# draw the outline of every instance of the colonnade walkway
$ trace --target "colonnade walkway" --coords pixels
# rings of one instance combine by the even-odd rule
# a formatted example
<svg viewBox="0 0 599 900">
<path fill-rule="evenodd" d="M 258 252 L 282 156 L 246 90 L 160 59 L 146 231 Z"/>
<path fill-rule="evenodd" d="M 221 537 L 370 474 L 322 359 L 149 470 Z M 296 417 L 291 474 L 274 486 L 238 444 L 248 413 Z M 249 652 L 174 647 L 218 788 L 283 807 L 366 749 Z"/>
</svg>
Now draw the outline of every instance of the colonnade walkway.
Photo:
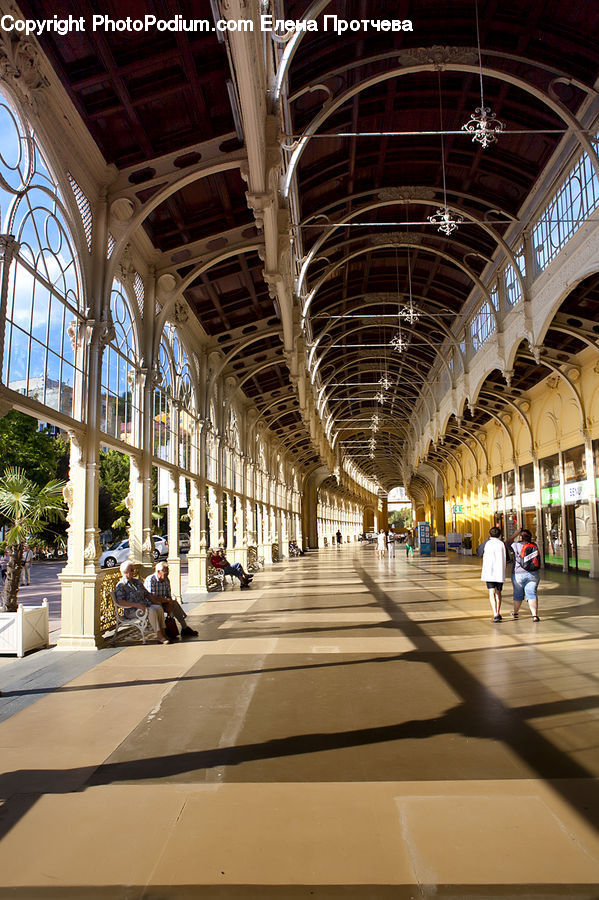
<svg viewBox="0 0 599 900">
<path fill-rule="evenodd" d="M 378 560 L 372 545 L 326 549 L 257 574 L 252 591 L 204 595 L 190 614 L 201 638 L 173 646 L 135 645 L 67 658 L 86 659 L 86 669 L 5 719 L 1 726 L 0 896 L 31 898 L 207 898 L 255 900 L 314 898 L 528 897 L 597 898 L 599 878 L 599 727 L 597 677 L 599 673 L 599 584 L 560 575 L 547 576 L 541 587 L 540 623 L 533 624 L 524 606 L 519 620 L 493 624 L 477 560 L 449 558 Z M 0 705 L 15 699 L 5 690 Z"/>
</svg>

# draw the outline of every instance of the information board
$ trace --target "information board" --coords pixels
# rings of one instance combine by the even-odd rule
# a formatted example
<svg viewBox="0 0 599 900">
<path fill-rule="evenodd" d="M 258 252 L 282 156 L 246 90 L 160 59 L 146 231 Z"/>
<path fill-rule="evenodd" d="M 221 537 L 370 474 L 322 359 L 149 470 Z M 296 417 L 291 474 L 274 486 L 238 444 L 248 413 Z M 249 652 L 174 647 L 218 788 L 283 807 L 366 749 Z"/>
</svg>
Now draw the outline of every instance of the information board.
<svg viewBox="0 0 599 900">
<path fill-rule="evenodd" d="M 431 536 L 429 523 L 425 522 L 418 522 L 418 539 L 421 555 L 431 555 Z"/>
</svg>

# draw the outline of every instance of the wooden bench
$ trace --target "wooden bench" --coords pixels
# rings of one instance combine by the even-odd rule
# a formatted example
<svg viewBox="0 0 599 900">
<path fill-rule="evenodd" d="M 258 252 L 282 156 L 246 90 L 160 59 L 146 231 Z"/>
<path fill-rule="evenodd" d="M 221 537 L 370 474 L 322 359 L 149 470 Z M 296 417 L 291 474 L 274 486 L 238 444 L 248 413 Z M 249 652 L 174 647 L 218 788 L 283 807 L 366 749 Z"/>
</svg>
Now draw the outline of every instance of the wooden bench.
<svg viewBox="0 0 599 900">
<path fill-rule="evenodd" d="M 261 571 L 264 567 L 264 557 L 259 557 L 257 547 L 252 545 L 248 547 L 247 564 L 247 571 L 250 573 L 255 573 Z"/>
<path fill-rule="evenodd" d="M 225 580 L 228 576 L 233 586 L 233 576 L 229 575 L 230 576 L 225 575 L 224 571 L 212 565 L 211 560 L 214 551 L 210 551 L 207 555 L 207 591 L 225 590 Z"/>
<path fill-rule="evenodd" d="M 129 618 L 125 613 L 133 609 L 130 607 L 122 607 L 117 604 L 116 591 L 112 590 L 111 595 L 114 606 L 116 622 L 113 639 L 113 643 L 116 639 L 120 628 L 136 627 L 139 631 L 144 645 L 146 641 L 146 635 L 155 633 L 150 626 L 148 610 L 134 609 L 135 616 Z"/>
</svg>

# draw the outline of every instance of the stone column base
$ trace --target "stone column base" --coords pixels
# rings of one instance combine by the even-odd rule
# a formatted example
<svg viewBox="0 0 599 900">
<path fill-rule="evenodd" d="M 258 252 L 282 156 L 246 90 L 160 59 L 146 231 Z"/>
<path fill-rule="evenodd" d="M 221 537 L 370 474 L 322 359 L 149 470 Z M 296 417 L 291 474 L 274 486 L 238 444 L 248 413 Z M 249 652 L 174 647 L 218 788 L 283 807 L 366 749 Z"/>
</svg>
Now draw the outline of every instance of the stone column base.
<svg viewBox="0 0 599 900">
<path fill-rule="evenodd" d="M 188 581 L 187 590 L 194 591 L 206 591 L 207 575 L 207 555 L 205 551 L 204 553 L 194 554 L 190 553 L 187 555 L 188 565 Z"/>
<path fill-rule="evenodd" d="M 101 588 L 105 576 L 104 572 L 84 574 L 71 574 L 66 569 L 57 576 L 62 585 L 61 596 L 61 633 L 56 645 L 61 649 L 97 649 L 106 646 L 102 636 L 101 609 Z"/>
</svg>

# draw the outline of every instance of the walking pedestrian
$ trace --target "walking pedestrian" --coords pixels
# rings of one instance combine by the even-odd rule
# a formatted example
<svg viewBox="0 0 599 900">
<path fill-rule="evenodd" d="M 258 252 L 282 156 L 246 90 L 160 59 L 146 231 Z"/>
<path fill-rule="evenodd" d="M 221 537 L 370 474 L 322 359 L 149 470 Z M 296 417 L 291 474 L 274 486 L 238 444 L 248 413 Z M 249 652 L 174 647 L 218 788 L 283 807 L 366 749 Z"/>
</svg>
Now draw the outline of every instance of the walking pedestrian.
<svg viewBox="0 0 599 900">
<path fill-rule="evenodd" d="M 381 559 L 384 557 L 386 550 L 386 535 L 385 530 L 381 529 L 377 537 L 377 548 L 378 558 Z"/>
<path fill-rule="evenodd" d="M 406 537 L 405 547 L 406 545 L 406 558 L 413 555 L 413 538 L 411 534 L 408 534 Z"/>
<path fill-rule="evenodd" d="M 23 549 L 21 576 L 20 581 L 21 585 L 30 585 L 31 579 L 31 568 L 33 561 L 33 552 L 27 543 L 25 543 Z"/>
<path fill-rule="evenodd" d="M 388 531 L 387 534 L 387 547 L 389 558 L 395 558 L 395 537 L 392 532 Z"/>
<path fill-rule="evenodd" d="M 505 579 L 506 559 L 506 548 L 501 539 L 501 532 L 499 528 L 494 526 L 489 530 L 489 537 L 477 550 L 477 555 L 482 555 L 483 560 L 481 574 L 481 580 L 486 582 L 489 593 L 489 600 L 493 616 L 492 621 L 497 623 L 502 621 L 501 611 L 502 590 Z"/>
<path fill-rule="evenodd" d="M 515 540 L 508 546 L 513 557 L 512 581 L 513 589 L 513 609 L 510 613 L 513 619 L 518 619 L 520 608 L 524 599 L 528 602 L 533 622 L 539 622 L 538 609 L 538 586 L 540 578 L 540 553 L 538 547 L 532 540 L 532 533 L 526 529 L 522 529 L 513 536 Z"/>
</svg>

